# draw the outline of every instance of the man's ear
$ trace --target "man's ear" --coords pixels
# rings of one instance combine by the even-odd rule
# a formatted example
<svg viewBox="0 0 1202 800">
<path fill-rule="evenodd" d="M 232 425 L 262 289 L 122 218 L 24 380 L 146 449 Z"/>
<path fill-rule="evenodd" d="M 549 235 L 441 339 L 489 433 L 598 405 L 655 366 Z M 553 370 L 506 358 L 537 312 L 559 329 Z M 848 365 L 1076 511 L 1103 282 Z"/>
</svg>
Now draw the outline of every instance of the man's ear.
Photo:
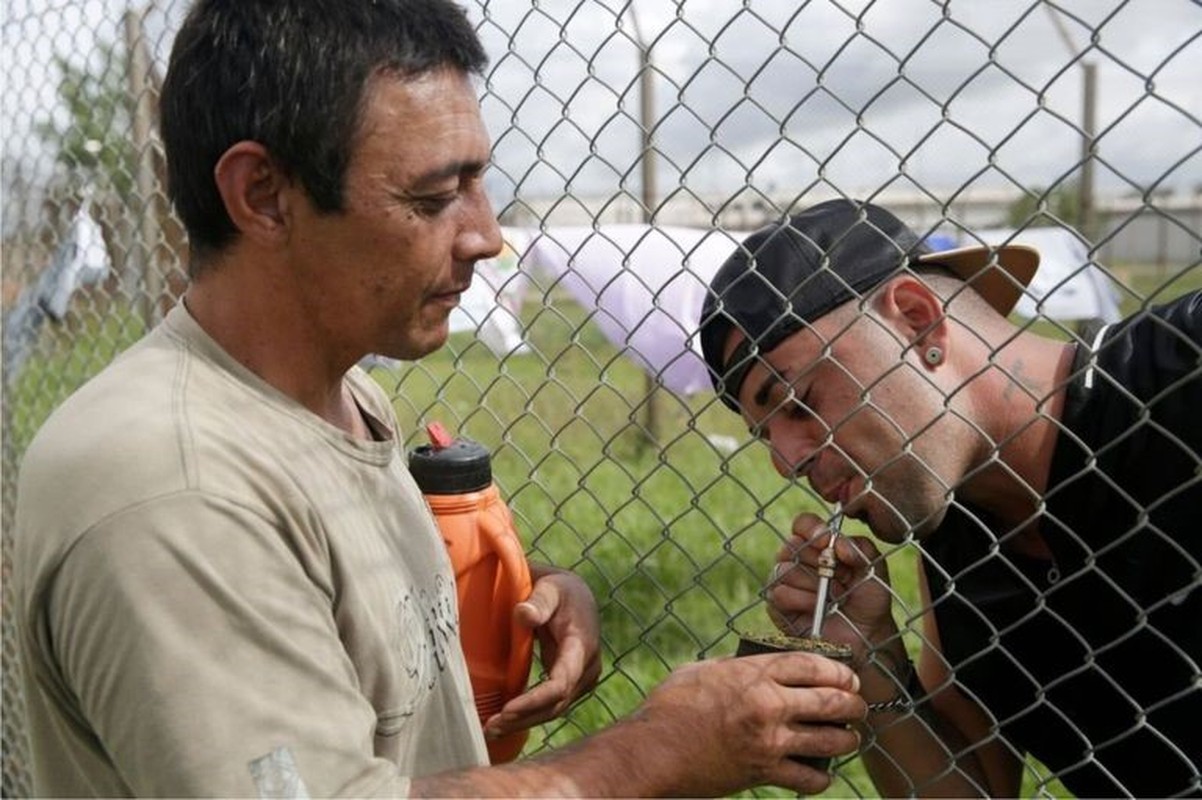
<svg viewBox="0 0 1202 800">
<path fill-rule="evenodd" d="M 215 180 L 229 217 L 241 235 L 262 243 L 278 241 L 287 234 L 287 200 L 283 192 L 290 183 L 264 146 L 256 142 L 243 140 L 233 144 L 220 158 L 214 170 Z"/>
<path fill-rule="evenodd" d="M 943 300 L 933 289 L 918 277 L 911 275 L 903 275 L 888 281 L 881 292 L 879 310 L 882 316 L 891 322 L 899 334 L 909 345 L 927 369 L 935 369 L 947 359 L 950 341 L 948 321 Z"/>
</svg>

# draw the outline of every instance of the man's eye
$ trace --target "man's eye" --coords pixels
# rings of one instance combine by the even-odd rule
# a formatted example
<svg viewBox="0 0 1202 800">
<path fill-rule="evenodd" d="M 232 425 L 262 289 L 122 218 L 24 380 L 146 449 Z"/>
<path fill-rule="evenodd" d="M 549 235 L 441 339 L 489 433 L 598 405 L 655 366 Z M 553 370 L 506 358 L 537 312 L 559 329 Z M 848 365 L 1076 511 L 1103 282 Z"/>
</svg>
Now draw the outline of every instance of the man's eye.
<svg viewBox="0 0 1202 800">
<path fill-rule="evenodd" d="M 808 396 L 799 397 L 791 394 L 786 403 L 783 410 L 791 419 L 802 419 L 812 416 L 812 411 L 807 402 Z"/>
<path fill-rule="evenodd" d="M 455 193 L 448 195 L 441 195 L 426 197 L 421 197 L 413 198 L 412 202 L 415 210 L 420 214 L 424 216 L 435 216 L 443 211 L 453 203 L 457 196 Z"/>
<path fill-rule="evenodd" d="M 790 419 L 804 419 L 812 416 L 812 412 L 806 401 L 809 395 L 800 396 L 791 388 L 783 394 L 775 405 L 774 413 L 781 414 Z"/>
</svg>

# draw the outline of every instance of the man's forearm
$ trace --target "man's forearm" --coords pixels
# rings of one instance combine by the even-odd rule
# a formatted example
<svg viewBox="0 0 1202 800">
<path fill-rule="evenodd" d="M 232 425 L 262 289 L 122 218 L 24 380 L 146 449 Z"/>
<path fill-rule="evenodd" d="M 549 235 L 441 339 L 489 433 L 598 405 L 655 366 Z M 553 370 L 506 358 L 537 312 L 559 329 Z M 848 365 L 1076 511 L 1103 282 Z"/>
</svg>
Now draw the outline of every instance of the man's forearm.
<svg viewBox="0 0 1202 800">
<path fill-rule="evenodd" d="M 868 772 L 879 792 L 886 797 L 911 796 L 983 797 L 992 795 L 975 760 L 954 742 L 963 740 L 958 734 L 924 706 L 913 712 L 872 712 L 860 731 L 865 745 L 860 754 Z"/>
<path fill-rule="evenodd" d="M 700 794 L 700 790 L 689 791 L 683 784 L 683 773 L 670 750 L 657 759 L 653 754 L 663 750 L 664 733 L 636 716 L 621 721 L 585 739 L 546 754 L 504 765 L 437 774 L 412 780 L 411 797 L 567 797 L 661 796 L 665 794 Z"/>
<path fill-rule="evenodd" d="M 980 764 L 967 746 L 967 740 L 951 723 L 941 717 L 929 702 L 925 702 L 925 692 L 910 661 L 894 657 L 885 660 L 890 664 L 877 664 L 861 672 L 862 693 L 870 708 L 884 706 L 870 711 L 866 719 L 856 726 L 864 743 L 861 753 L 865 765 L 878 790 L 885 796 L 988 796 L 992 795 Z"/>
</svg>

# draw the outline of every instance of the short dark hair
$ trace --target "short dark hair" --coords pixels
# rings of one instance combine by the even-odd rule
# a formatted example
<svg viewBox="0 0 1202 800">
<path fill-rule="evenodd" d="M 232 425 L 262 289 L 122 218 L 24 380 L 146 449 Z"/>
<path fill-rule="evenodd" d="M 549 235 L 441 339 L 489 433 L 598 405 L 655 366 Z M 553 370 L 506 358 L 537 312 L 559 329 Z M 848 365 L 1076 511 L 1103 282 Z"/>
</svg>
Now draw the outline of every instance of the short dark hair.
<svg viewBox="0 0 1202 800">
<path fill-rule="evenodd" d="M 187 230 L 195 256 L 221 251 L 238 235 L 218 192 L 213 172 L 223 153 L 237 141 L 252 140 L 264 146 L 283 170 L 299 179 L 319 211 L 336 212 L 343 209 L 343 185 L 369 81 L 381 71 L 409 78 L 449 67 L 470 74 L 482 74 L 489 60 L 463 9 L 449 0 L 197 0 L 175 40 L 161 95 L 161 127 L 166 156 L 169 195 Z"/>
</svg>

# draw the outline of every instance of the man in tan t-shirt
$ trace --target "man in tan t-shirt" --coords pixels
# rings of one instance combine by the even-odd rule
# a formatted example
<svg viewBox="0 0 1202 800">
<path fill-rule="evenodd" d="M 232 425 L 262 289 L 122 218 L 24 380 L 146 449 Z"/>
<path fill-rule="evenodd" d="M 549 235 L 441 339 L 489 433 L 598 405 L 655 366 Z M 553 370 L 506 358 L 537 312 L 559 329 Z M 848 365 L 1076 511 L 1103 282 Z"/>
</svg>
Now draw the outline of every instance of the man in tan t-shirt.
<svg viewBox="0 0 1202 800">
<path fill-rule="evenodd" d="M 716 660 L 680 668 L 630 717 L 565 749 L 504 766 L 489 767 L 483 738 L 529 727 L 557 715 L 592 686 L 599 672 L 598 630 L 593 596 L 578 576 L 534 566 L 535 588 L 517 617 L 551 643 L 547 677 L 480 727 L 459 645 L 453 573 L 433 519 L 404 464 L 395 417 L 385 394 L 354 365 L 368 353 L 417 360 L 446 342 L 449 315 L 470 283 L 475 262 L 498 253 L 502 240 L 481 179 L 491 154 L 471 79 L 487 60 L 462 11 L 448 0 L 200 0 L 178 34 L 163 88 L 161 116 L 171 196 L 191 238 L 190 287 L 163 323 L 64 404 L 28 449 L 20 477 L 14 574 L 36 793 L 44 795 L 273 796 L 384 795 L 722 795 L 766 782 L 810 793 L 829 786 L 829 776 L 788 756 L 850 753 L 858 742 L 844 724 L 865 714 L 852 671 L 830 660 L 799 654 Z"/>
</svg>

